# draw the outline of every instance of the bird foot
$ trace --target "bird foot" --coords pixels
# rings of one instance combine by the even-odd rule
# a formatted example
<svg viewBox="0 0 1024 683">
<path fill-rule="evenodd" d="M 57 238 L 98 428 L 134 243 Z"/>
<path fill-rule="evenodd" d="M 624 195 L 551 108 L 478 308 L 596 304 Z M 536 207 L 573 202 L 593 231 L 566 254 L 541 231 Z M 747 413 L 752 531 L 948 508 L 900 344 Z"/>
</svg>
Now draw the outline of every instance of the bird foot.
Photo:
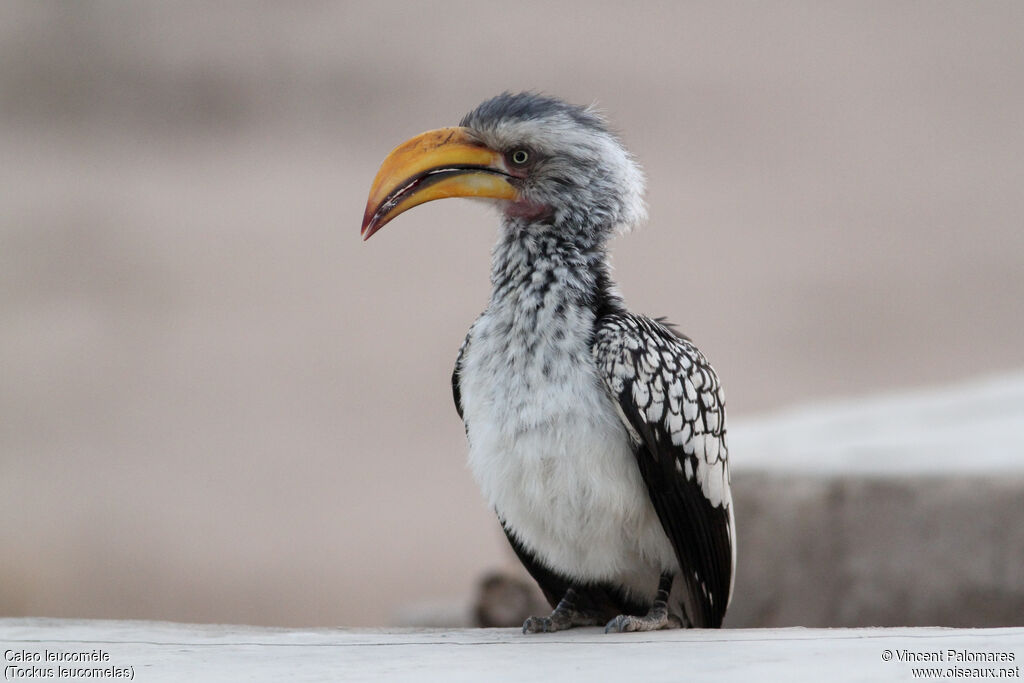
<svg viewBox="0 0 1024 683">
<path fill-rule="evenodd" d="M 598 624 L 597 619 L 582 612 L 577 611 L 561 613 L 557 611 L 548 617 L 529 617 L 524 623 L 522 629 L 523 634 L 561 631 L 578 626 L 590 626 Z"/>
<path fill-rule="evenodd" d="M 649 631 L 672 628 L 680 628 L 684 625 L 679 617 L 670 613 L 668 607 L 668 600 L 673 581 L 673 574 L 666 572 L 660 576 L 658 590 L 652 606 L 646 615 L 640 616 L 622 614 L 614 618 L 606 624 L 605 633 L 616 633 L 642 631 Z"/>
<path fill-rule="evenodd" d="M 577 626 L 589 626 L 599 624 L 598 619 L 589 613 L 576 608 L 575 604 L 576 594 L 571 588 L 549 617 L 530 617 L 524 622 L 522 630 L 523 634 L 561 631 Z"/>
<path fill-rule="evenodd" d="M 565 623 L 561 620 L 552 619 L 551 617 L 538 617 L 534 616 L 527 619 L 524 623 L 522 629 L 524 634 L 532 633 L 553 632 L 570 628 L 571 624 Z"/>
<path fill-rule="evenodd" d="M 667 610 L 653 611 L 644 616 L 620 615 L 609 621 L 605 628 L 605 633 L 616 633 L 681 628 L 683 623 L 677 616 L 668 614 Z"/>
</svg>

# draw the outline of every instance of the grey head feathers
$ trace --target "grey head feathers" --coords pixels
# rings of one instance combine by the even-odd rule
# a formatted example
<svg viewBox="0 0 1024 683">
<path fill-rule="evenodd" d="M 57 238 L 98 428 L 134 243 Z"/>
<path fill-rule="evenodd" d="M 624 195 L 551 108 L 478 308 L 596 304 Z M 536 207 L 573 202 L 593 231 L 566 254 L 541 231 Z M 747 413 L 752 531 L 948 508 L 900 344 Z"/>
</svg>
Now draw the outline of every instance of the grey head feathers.
<svg viewBox="0 0 1024 683">
<path fill-rule="evenodd" d="M 516 94 L 505 92 L 482 103 L 471 112 L 464 116 L 459 125 L 482 129 L 499 120 L 516 121 L 526 121 L 560 117 L 565 117 L 574 121 L 577 125 L 590 128 L 597 132 L 608 133 L 607 123 L 594 109 L 570 104 L 559 99 L 533 92 L 524 92 Z"/>
<path fill-rule="evenodd" d="M 485 145 L 508 154 L 521 149 L 528 151 L 530 162 L 516 182 L 525 202 L 546 209 L 526 218 L 506 214 L 505 228 L 536 233 L 557 227 L 566 236 L 573 235 L 580 241 L 600 244 L 617 231 L 629 230 L 646 220 L 644 196 L 645 180 L 641 169 L 594 107 L 582 107 L 540 94 L 525 92 L 516 94 L 504 93 L 484 102 L 464 117 L 461 122 Z"/>
</svg>

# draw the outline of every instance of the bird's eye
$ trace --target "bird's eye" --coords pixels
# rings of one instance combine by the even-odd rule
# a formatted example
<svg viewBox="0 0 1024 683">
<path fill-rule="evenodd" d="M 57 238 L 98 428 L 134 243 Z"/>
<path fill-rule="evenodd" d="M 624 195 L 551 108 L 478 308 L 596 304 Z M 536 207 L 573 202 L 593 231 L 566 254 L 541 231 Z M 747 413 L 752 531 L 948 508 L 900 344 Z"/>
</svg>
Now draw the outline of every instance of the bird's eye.
<svg viewBox="0 0 1024 683">
<path fill-rule="evenodd" d="M 530 155 L 528 150 L 524 149 L 515 149 L 510 153 L 508 157 L 511 163 L 516 166 L 523 166 L 529 161 Z"/>
</svg>

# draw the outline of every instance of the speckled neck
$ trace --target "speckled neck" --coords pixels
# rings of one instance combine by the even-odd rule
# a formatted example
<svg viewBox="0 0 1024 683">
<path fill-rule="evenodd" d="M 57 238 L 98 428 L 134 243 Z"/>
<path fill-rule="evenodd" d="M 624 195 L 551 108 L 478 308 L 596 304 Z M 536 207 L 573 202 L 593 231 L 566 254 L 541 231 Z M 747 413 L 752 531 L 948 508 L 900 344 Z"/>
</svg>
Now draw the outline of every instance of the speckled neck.
<svg viewBox="0 0 1024 683">
<path fill-rule="evenodd" d="M 530 310 L 554 307 L 555 316 L 553 322 L 557 322 L 559 313 L 568 306 L 589 308 L 596 312 L 608 306 L 617 306 L 619 302 L 610 276 L 603 230 L 581 230 L 566 226 L 545 225 L 506 218 L 503 222 L 501 234 L 492 254 L 491 292 L 491 309 L 514 302 L 516 309 L 529 315 Z"/>
</svg>

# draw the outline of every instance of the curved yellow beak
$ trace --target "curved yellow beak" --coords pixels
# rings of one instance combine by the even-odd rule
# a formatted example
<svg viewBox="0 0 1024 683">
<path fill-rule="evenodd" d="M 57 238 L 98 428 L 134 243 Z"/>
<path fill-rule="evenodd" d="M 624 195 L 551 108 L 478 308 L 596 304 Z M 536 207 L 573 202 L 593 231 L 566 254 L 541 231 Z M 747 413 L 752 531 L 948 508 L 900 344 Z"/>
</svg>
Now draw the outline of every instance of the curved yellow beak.
<svg viewBox="0 0 1024 683">
<path fill-rule="evenodd" d="M 518 197 L 517 191 L 510 183 L 502 155 L 473 140 L 466 128 L 450 127 L 425 132 L 399 145 L 384 160 L 371 188 L 360 233 L 365 240 L 398 215 L 420 204 L 433 200 L 451 197 L 480 197 L 513 200 Z"/>
</svg>

